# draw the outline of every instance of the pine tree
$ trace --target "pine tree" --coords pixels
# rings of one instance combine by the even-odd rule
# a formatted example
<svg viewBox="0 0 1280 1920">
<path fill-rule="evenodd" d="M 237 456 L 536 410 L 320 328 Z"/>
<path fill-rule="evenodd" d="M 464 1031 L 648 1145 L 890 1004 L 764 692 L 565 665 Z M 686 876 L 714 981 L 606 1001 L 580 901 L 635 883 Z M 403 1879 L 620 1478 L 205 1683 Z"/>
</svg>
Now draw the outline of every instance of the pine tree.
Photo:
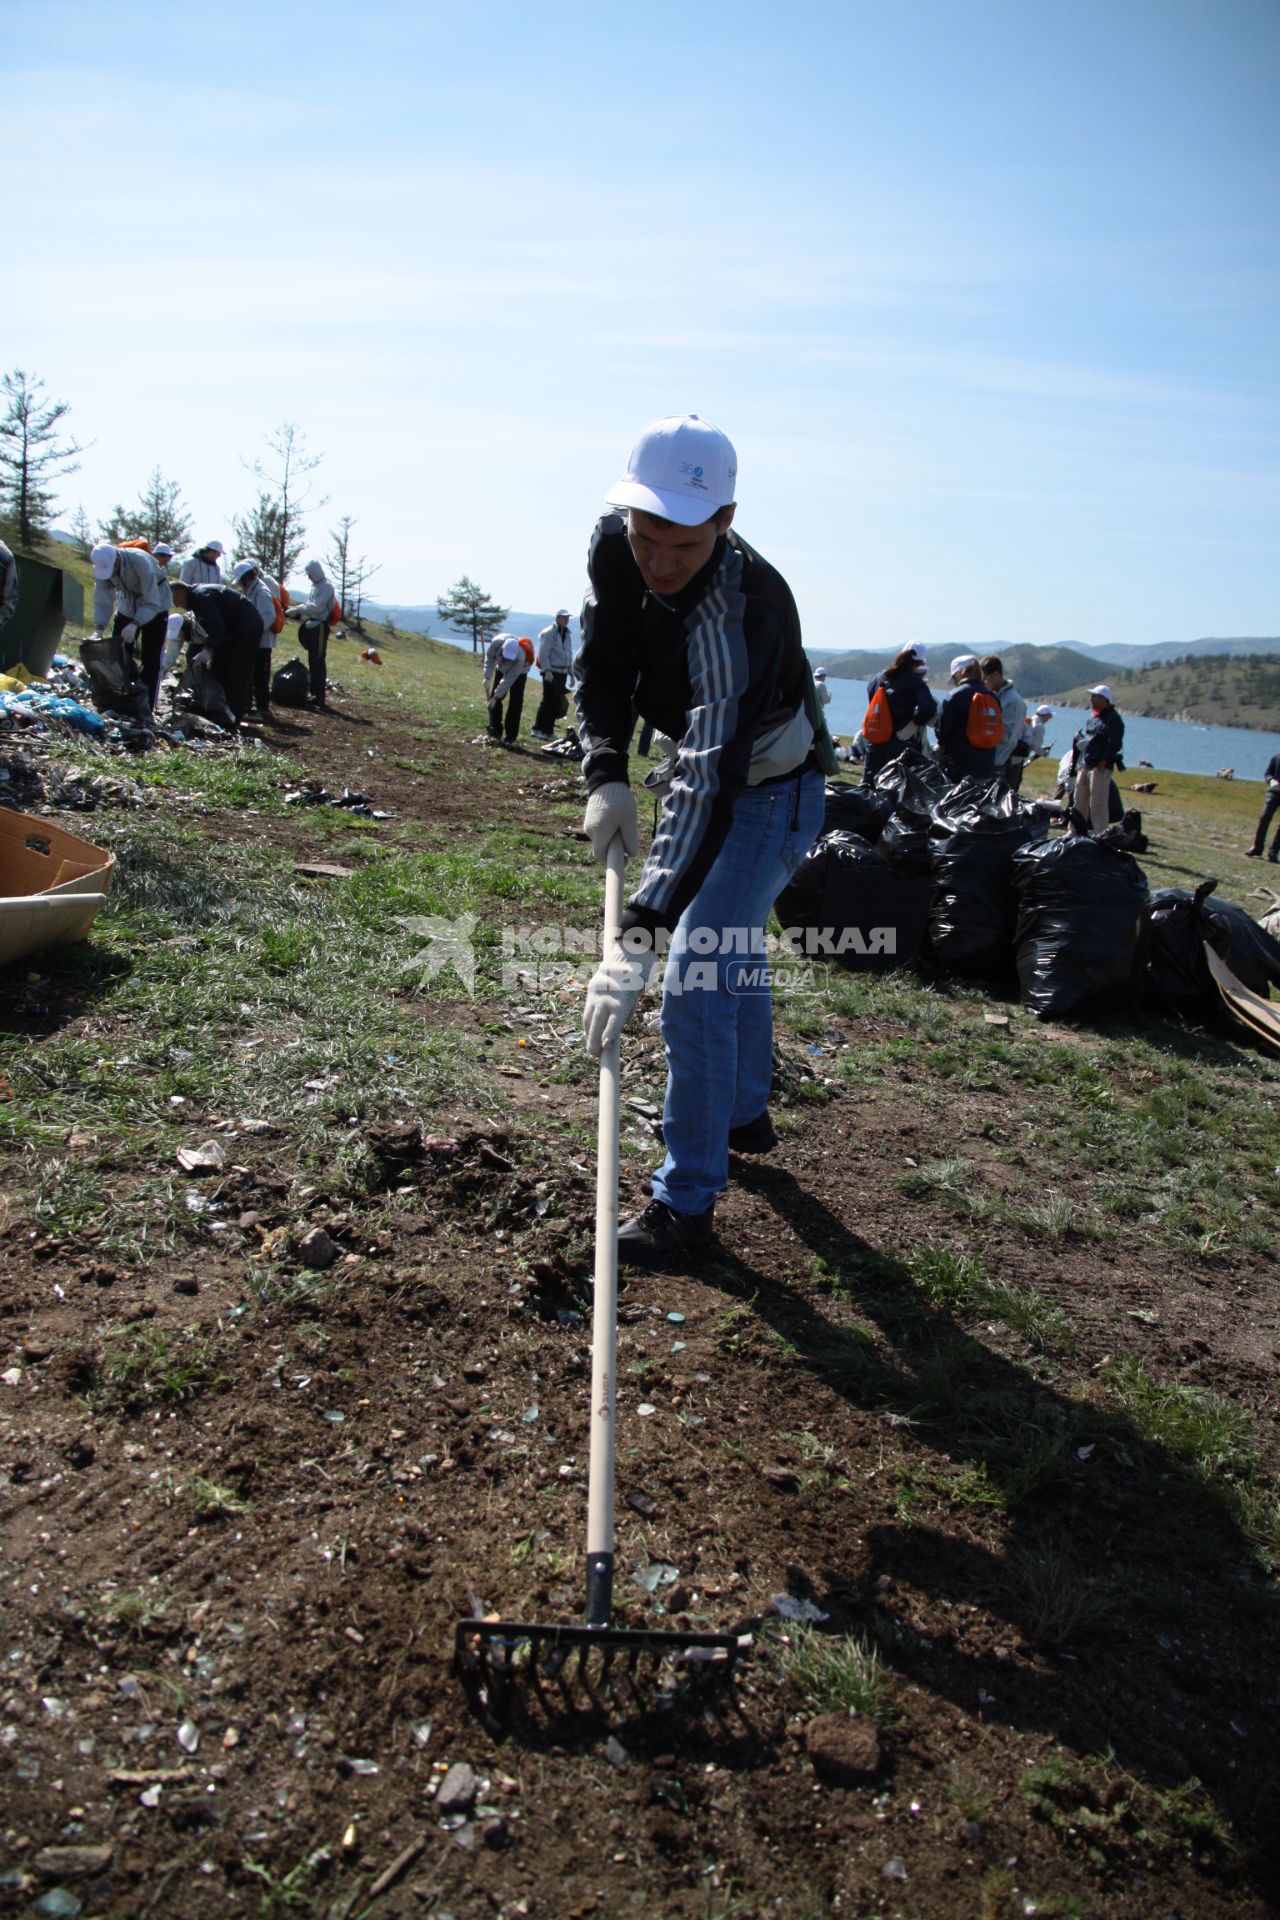
<svg viewBox="0 0 1280 1920">
<path fill-rule="evenodd" d="M 242 518 L 233 518 L 233 532 L 241 556 L 257 558 L 271 575 L 284 585 L 297 563 L 306 541 L 303 511 L 311 504 L 317 509 L 327 504 L 327 495 L 310 504 L 305 477 L 321 464 L 322 456 L 307 454 L 301 432 L 292 422 L 285 422 L 266 440 L 277 461 L 269 468 L 260 460 L 244 463 L 259 480 L 267 483 L 266 490 L 260 491 L 253 511 Z"/>
<path fill-rule="evenodd" d="M 437 596 L 436 609 L 438 617 L 445 623 L 470 632 L 473 653 L 481 651 L 488 638 L 500 629 L 510 610 L 498 606 L 481 587 L 463 575 L 448 592 Z"/>
<path fill-rule="evenodd" d="M 341 518 L 336 529 L 330 529 L 331 546 L 326 563 L 343 609 L 346 623 L 359 632 L 363 631 L 361 615 L 363 594 L 367 582 L 380 568 L 379 564 L 370 565 L 366 556 L 355 556 L 351 550 L 351 531 L 357 520 L 348 515 Z"/>
<path fill-rule="evenodd" d="M 61 443 L 56 429 L 70 410 L 69 402 L 42 402 L 44 382 L 17 368 L 0 381 L 9 404 L 0 424 L 0 510 L 13 526 L 20 546 L 33 550 L 49 536 L 57 503 L 50 482 L 76 471 L 81 447 L 77 442 Z"/>
<path fill-rule="evenodd" d="M 145 538 L 152 548 L 160 541 L 168 542 L 178 552 L 184 551 L 189 543 L 192 523 L 191 516 L 184 511 L 179 483 L 167 478 L 158 466 L 151 473 L 135 510 L 117 504 L 100 526 L 102 540 L 113 545 L 122 540 Z"/>
</svg>

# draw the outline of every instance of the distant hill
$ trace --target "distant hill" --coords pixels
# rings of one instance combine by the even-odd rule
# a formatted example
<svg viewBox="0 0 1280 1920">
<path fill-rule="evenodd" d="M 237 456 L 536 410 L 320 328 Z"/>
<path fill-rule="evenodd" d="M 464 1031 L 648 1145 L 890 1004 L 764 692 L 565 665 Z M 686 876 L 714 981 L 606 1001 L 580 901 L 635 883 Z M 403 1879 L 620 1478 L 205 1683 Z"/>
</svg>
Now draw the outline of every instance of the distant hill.
<svg viewBox="0 0 1280 1920">
<path fill-rule="evenodd" d="M 1024 695 L 1039 699 L 1069 683 L 1094 684 L 1112 668 L 1080 650 L 1064 647 L 1015 646 L 998 649 L 1004 671 Z M 864 681 L 874 672 L 883 672 L 891 656 L 882 651 L 859 650 L 833 654 L 812 650 L 813 663 L 824 665 L 832 677 Z M 936 687 L 945 684 L 951 652 L 936 648 L 929 653 L 929 682 Z"/>
<path fill-rule="evenodd" d="M 1185 652 L 1177 660 L 1150 665 L 1134 671 L 1106 671 L 1105 677 L 1121 710 L 1137 715 L 1280 732 L 1280 652 L 1221 656 Z M 1102 670 L 1095 662 L 1092 672 L 1080 682 L 1055 691 L 1051 696 L 1064 705 L 1085 705 L 1088 687 Z"/>
<path fill-rule="evenodd" d="M 389 616 L 398 627 L 406 631 L 421 633 L 456 644 L 469 644 L 467 634 L 440 621 L 435 604 L 410 606 L 390 605 L 366 601 L 363 609 L 368 618 L 385 623 Z M 542 613 L 533 613 L 510 610 L 504 624 L 506 630 L 517 636 L 526 636 L 536 642 L 538 634 L 553 621 L 555 608 Z M 575 619 L 571 623 L 571 631 L 577 638 L 577 623 Z"/>
<path fill-rule="evenodd" d="M 1280 653 L 1280 637 L 1254 637 L 1216 638 L 1208 637 L 1189 642 L 1167 642 L 1144 646 L 1117 644 L 1073 643 L 1078 651 L 1103 656 L 1117 668 L 1135 669 L 1189 657 L 1239 657 Z"/>
</svg>

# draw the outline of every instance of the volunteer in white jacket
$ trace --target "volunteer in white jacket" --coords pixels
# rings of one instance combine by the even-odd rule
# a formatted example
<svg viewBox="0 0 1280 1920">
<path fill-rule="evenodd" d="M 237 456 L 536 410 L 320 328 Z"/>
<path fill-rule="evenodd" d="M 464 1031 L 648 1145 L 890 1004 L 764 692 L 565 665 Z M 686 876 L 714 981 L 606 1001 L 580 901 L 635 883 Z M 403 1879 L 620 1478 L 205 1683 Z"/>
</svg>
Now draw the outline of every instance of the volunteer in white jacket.
<svg viewBox="0 0 1280 1920">
<path fill-rule="evenodd" d="M 207 542 L 182 564 L 180 571 L 180 581 L 192 587 L 204 584 L 222 584 L 221 560 L 225 550 L 220 541 L 212 540 Z"/>
<path fill-rule="evenodd" d="M 490 643 L 486 654 L 483 679 L 488 709 L 488 735 L 495 740 L 504 740 L 504 721 L 503 704 L 506 700 L 505 744 L 513 746 L 518 735 L 529 661 L 518 639 L 512 635 L 499 633 Z"/>
<path fill-rule="evenodd" d="M 304 571 L 310 583 L 310 593 L 307 602 L 287 608 L 286 618 L 299 620 L 299 642 L 308 656 L 310 700 L 321 711 L 326 707 L 327 678 L 326 674 L 327 644 L 336 609 L 336 594 L 319 561 L 313 559 L 306 563 Z"/>
<path fill-rule="evenodd" d="M 997 655 L 984 656 L 980 664 L 983 685 L 999 702 L 1004 728 L 1003 737 L 994 750 L 994 769 L 1015 791 L 1020 787 L 1028 749 L 1025 734 L 1027 710 L 1025 701 L 1012 682 L 1005 677 L 1001 660 Z"/>
<path fill-rule="evenodd" d="M 109 620 L 113 620 L 112 635 L 129 646 L 138 645 L 141 671 L 152 711 L 156 704 L 168 611 L 173 601 L 167 587 L 162 588 L 155 559 L 144 549 L 100 545 L 92 548 L 91 565 L 94 581 L 93 612 L 95 634 L 101 638 Z"/>
<path fill-rule="evenodd" d="M 270 717 L 271 658 L 276 638 L 274 626 L 277 615 L 277 603 L 256 561 L 250 558 L 241 560 L 233 567 L 232 581 L 262 616 L 263 632 L 252 666 L 253 705 L 261 715 Z"/>
</svg>

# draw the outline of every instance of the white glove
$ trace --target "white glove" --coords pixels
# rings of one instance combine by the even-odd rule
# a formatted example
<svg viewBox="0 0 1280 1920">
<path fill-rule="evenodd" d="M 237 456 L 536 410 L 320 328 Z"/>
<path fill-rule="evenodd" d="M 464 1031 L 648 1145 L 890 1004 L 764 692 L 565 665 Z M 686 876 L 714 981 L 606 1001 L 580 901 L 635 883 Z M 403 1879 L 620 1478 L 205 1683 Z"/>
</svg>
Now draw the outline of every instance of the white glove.
<svg viewBox="0 0 1280 1920">
<path fill-rule="evenodd" d="M 638 954 L 629 954 L 619 946 L 614 946 L 601 962 L 588 984 L 583 1017 L 584 1037 L 588 1053 L 596 1059 L 620 1036 L 648 982 L 656 957 L 653 946 Z"/>
<path fill-rule="evenodd" d="M 138 631 L 137 623 L 129 622 L 121 628 L 120 637 L 123 642 L 130 643 L 136 638 Z"/>
<path fill-rule="evenodd" d="M 610 782 L 601 786 L 591 793 L 587 800 L 582 829 L 589 838 L 594 856 L 603 866 L 607 861 L 608 850 L 615 836 L 621 835 L 624 851 L 628 856 L 638 852 L 639 840 L 636 802 L 629 786 L 623 782 Z"/>
</svg>

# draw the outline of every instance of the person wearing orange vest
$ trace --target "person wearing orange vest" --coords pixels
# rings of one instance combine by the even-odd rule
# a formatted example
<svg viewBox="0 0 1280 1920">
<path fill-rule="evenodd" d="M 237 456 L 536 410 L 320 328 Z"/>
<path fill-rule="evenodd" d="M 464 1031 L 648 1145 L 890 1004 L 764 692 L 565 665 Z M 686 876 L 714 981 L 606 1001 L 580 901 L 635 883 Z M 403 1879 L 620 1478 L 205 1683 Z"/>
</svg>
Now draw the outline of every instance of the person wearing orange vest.
<svg viewBox="0 0 1280 1920">
<path fill-rule="evenodd" d="M 940 761 L 950 780 L 957 781 L 967 775 L 990 775 L 995 765 L 995 746 L 974 746 L 968 736 L 969 713 L 975 696 L 992 699 L 983 686 L 980 665 L 974 653 L 964 653 L 953 658 L 950 664 L 951 689 L 944 698 L 938 712 L 936 727 Z"/>
<path fill-rule="evenodd" d="M 500 632 L 490 641 L 485 658 L 483 677 L 488 713 L 488 733 L 490 738 L 514 745 L 518 737 L 526 683 L 531 662 L 517 637 Z M 505 720 L 503 708 L 506 701 Z"/>
<path fill-rule="evenodd" d="M 883 688 L 890 707 L 894 731 L 889 739 L 878 744 L 868 742 L 865 754 L 862 784 L 869 787 L 881 769 L 904 752 L 917 739 L 917 730 L 933 720 L 937 712 L 937 702 L 925 679 L 926 662 L 911 646 L 899 651 L 883 674 L 874 677 L 868 684 L 868 700 L 873 700 L 877 689 Z"/>
</svg>

